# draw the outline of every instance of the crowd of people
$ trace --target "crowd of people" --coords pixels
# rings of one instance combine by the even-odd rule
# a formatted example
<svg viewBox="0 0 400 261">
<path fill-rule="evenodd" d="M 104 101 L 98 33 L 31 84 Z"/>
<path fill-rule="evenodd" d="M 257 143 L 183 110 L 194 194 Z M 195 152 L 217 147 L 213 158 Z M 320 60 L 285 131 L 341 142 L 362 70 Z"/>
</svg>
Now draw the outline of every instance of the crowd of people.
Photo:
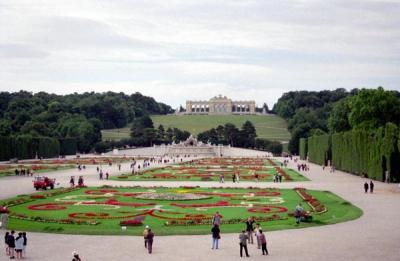
<svg viewBox="0 0 400 261">
<path fill-rule="evenodd" d="M 33 172 L 31 169 L 27 168 L 28 169 L 22 169 L 24 168 L 18 169 L 16 168 L 14 172 L 16 176 L 29 176 L 27 177 L 31 176 L 32 177 L 34 173 Z"/>
<path fill-rule="evenodd" d="M 27 237 L 26 232 L 20 232 L 17 234 L 13 229 L 11 232 L 7 231 L 4 238 L 5 242 L 5 252 L 7 256 L 11 259 L 22 259 L 26 257 Z"/>
</svg>

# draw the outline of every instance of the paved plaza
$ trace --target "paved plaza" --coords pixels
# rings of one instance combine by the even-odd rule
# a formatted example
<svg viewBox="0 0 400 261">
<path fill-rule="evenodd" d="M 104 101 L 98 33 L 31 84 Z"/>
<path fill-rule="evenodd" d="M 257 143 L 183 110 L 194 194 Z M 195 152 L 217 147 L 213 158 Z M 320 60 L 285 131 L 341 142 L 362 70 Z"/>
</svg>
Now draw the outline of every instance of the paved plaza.
<svg viewBox="0 0 400 261">
<path fill-rule="evenodd" d="M 256 249 L 255 245 L 249 245 L 250 260 L 345 260 L 400 260 L 400 250 L 399 246 L 400 238 L 400 188 L 395 184 L 386 184 L 379 182 L 375 182 L 375 194 L 365 194 L 362 189 L 365 179 L 338 171 L 330 173 L 328 169 L 324 170 L 319 166 L 310 163 L 310 171 L 305 174 L 311 181 L 303 182 L 273 183 L 265 183 L 243 182 L 238 183 L 226 182 L 222 186 L 233 187 L 245 187 L 252 186 L 285 188 L 304 187 L 308 189 L 329 190 L 342 197 L 362 209 L 364 213 L 361 218 L 352 221 L 331 225 L 302 229 L 287 230 L 270 232 L 266 233 L 270 255 L 266 257 L 261 255 L 261 250 Z M 211 235 L 193 236 L 163 236 L 157 237 L 157 230 L 154 245 L 154 253 L 150 256 L 143 246 L 143 238 L 131 236 L 95 236 L 34 233 L 28 232 L 28 239 L 27 260 L 53 261 L 58 260 L 71 260 L 71 252 L 77 250 L 84 261 L 93 260 L 164 260 L 240 260 L 239 253 L 238 234 L 224 234 L 223 225 L 219 250 L 211 250 Z M 126 186 L 138 185 L 145 186 L 178 186 L 182 185 L 221 186 L 219 182 L 183 182 L 185 183 L 156 181 L 138 182 L 99 180 L 96 170 L 96 166 L 88 166 L 86 170 L 80 171 L 73 169 L 49 173 L 48 176 L 55 177 L 60 186 L 68 186 L 70 176 L 84 175 L 86 185 L 91 186 L 111 185 Z M 34 193 L 31 177 L 5 177 L 0 180 L 0 199 L 22 194 Z M 120 174 L 115 166 L 106 166 L 102 169 L 114 175 Z M 122 164 L 122 170 L 129 171 L 129 163 Z M 0 260 L 7 260 L 6 256 L 2 253 Z M 289 167 L 296 168 L 291 160 Z"/>
</svg>

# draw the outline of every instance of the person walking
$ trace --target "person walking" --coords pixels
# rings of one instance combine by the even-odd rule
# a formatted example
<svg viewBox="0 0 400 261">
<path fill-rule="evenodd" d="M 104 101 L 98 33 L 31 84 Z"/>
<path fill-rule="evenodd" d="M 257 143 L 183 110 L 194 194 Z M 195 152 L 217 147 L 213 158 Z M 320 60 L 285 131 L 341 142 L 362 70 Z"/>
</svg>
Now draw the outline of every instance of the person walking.
<svg viewBox="0 0 400 261">
<path fill-rule="evenodd" d="M 26 232 L 23 232 L 22 235 L 24 240 L 23 243 L 23 256 L 26 256 L 27 239 L 27 237 Z"/>
<path fill-rule="evenodd" d="M 370 187 L 370 193 L 373 193 L 374 187 L 374 182 L 373 184 L 372 180 L 370 180 L 369 189 Z"/>
<path fill-rule="evenodd" d="M 220 226 L 221 222 L 221 216 L 218 211 L 214 214 L 212 221 L 212 225 L 214 226 L 215 225 Z"/>
<path fill-rule="evenodd" d="M 261 229 L 259 232 L 259 233 L 258 237 L 262 247 L 262 255 L 268 255 L 267 244 L 267 243 L 265 235 Z"/>
<path fill-rule="evenodd" d="M 246 225 L 246 229 L 248 237 L 248 240 L 250 244 L 253 244 L 253 234 L 254 228 L 253 223 L 254 225 L 254 221 L 250 216 L 246 222 L 245 221 Z"/>
<path fill-rule="evenodd" d="M 248 250 L 247 246 L 248 236 L 245 232 L 247 231 L 243 230 L 241 234 L 239 236 L 240 253 L 240 257 L 244 256 L 243 255 L 243 248 L 245 251 L 246 257 L 249 257 Z"/>
<path fill-rule="evenodd" d="M 149 227 L 147 224 L 143 232 L 144 241 L 144 245 L 146 249 L 147 248 L 148 242 L 148 237 L 147 239 Z"/>
<path fill-rule="evenodd" d="M 369 186 L 367 180 L 364 184 L 364 187 L 365 193 L 368 193 Z"/>
<path fill-rule="evenodd" d="M 149 227 L 147 236 L 148 244 L 147 242 L 148 246 L 148 253 L 150 254 L 152 253 L 152 249 L 154 237 L 154 234 L 150 228 Z"/>
<path fill-rule="evenodd" d="M 7 240 L 9 248 L 10 255 L 10 259 L 15 259 L 14 253 L 15 245 L 15 238 L 14 236 L 15 232 L 13 229 L 10 234 L 8 236 Z"/>
<path fill-rule="evenodd" d="M 73 258 L 72 261 L 82 261 L 79 255 L 76 251 L 73 251 L 72 256 L 73 254 Z"/>
<path fill-rule="evenodd" d="M 70 187 L 74 187 L 75 185 L 75 180 L 74 176 L 71 176 L 70 181 Z"/>
<path fill-rule="evenodd" d="M 301 203 L 300 203 L 296 206 L 295 211 L 295 217 L 297 226 L 299 223 L 300 225 L 301 219 L 301 215 L 303 211 L 303 209 L 301 205 Z"/>
<path fill-rule="evenodd" d="M 22 259 L 22 255 L 23 247 L 24 247 L 23 245 L 24 241 L 22 233 L 20 232 L 15 240 L 15 247 L 16 255 L 17 259 Z"/>
<path fill-rule="evenodd" d="M 7 256 L 11 255 L 10 254 L 10 251 L 8 241 L 8 237 L 10 233 L 10 232 L 7 231 L 5 234 L 4 240 L 5 242 L 5 251 Z"/>
<path fill-rule="evenodd" d="M 218 249 L 218 245 L 220 237 L 220 230 L 218 225 L 214 225 L 212 229 L 211 228 L 212 236 L 212 249 Z"/>
<path fill-rule="evenodd" d="M 257 248 L 260 249 L 261 249 L 261 243 L 258 236 L 259 236 L 261 230 L 262 230 L 259 223 L 257 223 L 255 229 L 255 234 L 257 242 Z"/>
</svg>

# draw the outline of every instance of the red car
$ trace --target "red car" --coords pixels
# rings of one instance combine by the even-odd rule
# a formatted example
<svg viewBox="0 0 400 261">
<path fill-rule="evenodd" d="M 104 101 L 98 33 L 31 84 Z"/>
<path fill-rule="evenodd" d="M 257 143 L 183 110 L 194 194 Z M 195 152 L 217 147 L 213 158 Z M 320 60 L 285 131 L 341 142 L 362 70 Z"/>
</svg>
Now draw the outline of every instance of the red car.
<svg viewBox="0 0 400 261">
<path fill-rule="evenodd" d="M 33 185 L 36 190 L 42 189 L 47 190 L 47 188 L 54 189 L 55 183 L 55 179 L 51 179 L 47 177 L 43 176 L 38 176 L 37 178 L 36 176 L 33 182 Z"/>
</svg>

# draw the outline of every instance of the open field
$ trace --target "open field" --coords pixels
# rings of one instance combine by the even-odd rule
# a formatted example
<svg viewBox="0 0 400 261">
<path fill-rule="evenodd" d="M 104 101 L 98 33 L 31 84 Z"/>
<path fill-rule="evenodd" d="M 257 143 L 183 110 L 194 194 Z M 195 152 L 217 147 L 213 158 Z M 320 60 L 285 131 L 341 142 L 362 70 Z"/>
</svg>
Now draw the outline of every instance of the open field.
<svg viewBox="0 0 400 261">
<path fill-rule="evenodd" d="M 341 222 L 357 218 L 363 213 L 359 209 L 330 192 L 316 191 L 301 189 L 269 189 L 247 188 L 202 188 L 185 186 L 180 188 L 162 188 L 158 187 L 146 188 L 139 187 L 127 188 L 115 188 L 111 187 L 103 188 L 94 187 L 86 188 L 61 189 L 28 195 L 22 195 L 16 198 L 0 202 L 9 206 L 10 218 L 9 229 L 57 233 L 80 234 L 98 234 L 141 235 L 146 224 L 152 227 L 159 235 L 182 234 L 210 234 L 211 221 L 214 213 L 218 210 L 222 216 L 221 228 L 224 233 L 240 231 L 244 226 L 244 222 L 249 217 L 253 217 L 266 231 L 308 227 Z M 313 218 L 308 222 L 303 222 L 299 225 L 295 224 L 292 214 L 295 207 L 299 202 L 303 202 L 304 211 L 309 211 Z M 121 221 L 127 222 L 126 229 L 121 229 Z"/>
<path fill-rule="evenodd" d="M 287 123 L 280 117 L 272 115 L 265 116 L 257 115 L 153 115 L 151 117 L 156 128 L 161 124 L 162 124 L 166 130 L 169 127 L 175 127 L 180 129 L 189 131 L 191 134 L 195 135 L 206 130 L 228 123 L 232 123 L 236 125 L 240 129 L 244 122 L 248 120 L 252 122 L 256 129 L 258 137 L 272 140 L 287 141 L 290 139 L 290 134 L 287 129 Z M 106 130 L 101 131 L 103 140 L 129 138 L 130 128 L 126 126 L 126 128 Z"/>
</svg>

